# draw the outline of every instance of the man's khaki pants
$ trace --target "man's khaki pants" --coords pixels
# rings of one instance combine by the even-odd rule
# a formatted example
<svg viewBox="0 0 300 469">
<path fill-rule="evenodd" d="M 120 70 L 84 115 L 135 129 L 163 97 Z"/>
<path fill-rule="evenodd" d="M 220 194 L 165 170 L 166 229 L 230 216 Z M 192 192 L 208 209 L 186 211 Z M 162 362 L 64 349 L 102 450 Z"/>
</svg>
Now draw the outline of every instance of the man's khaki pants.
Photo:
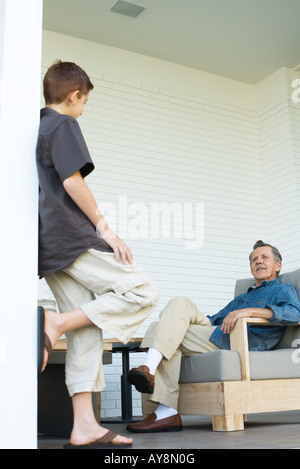
<svg viewBox="0 0 300 469">
<path fill-rule="evenodd" d="M 152 323 L 149 328 L 141 345 L 141 348 L 146 349 L 151 347 L 161 352 L 163 356 L 155 374 L 155 382 L 153 394 L 143 394 L 142 398 L 143 404 L 143 412 L 145 417 L 154 411 L 158 403 L 177 409 L 179 393 L 179 381 L 181 362 L 181 356 L 190 356 L 216 350 L 220 348 L 209 340 L 216 326 L 212 326 L 208 318 L 202 313 L 198 309 L 194 303 L 188 298 L 182 297 L 172 299 L 161 313 L 159 322 Z"/>
<path fill-rule="evenodd" d="M 103 390 L 105 386 L 102 359 L 103 348 L 102 343 L 102 330 L 126 344 L 148 316 L 158 301 L 158 289 L 138 265 L 125 265 L 116 262 L 114 254 L 90 249 L 84 253 L 70 266 L 56 273 L 48 275 L 45 278 L 54 295 L 61 313 L 75 309 L 80 307 L 94 325 L 75 330 L 66 334 L 68 343 L 66 359 L 66 383 L 70 396 L 83 392 L 98 392 Z"/>
</svg>

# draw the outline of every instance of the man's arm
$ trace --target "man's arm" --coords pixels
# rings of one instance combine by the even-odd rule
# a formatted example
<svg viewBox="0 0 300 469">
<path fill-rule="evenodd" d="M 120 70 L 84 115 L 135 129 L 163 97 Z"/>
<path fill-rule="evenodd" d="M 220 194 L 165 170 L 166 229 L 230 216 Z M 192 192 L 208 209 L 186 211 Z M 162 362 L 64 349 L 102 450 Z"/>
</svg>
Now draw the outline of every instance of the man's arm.
<svg viewBox="0 0 300 469">
<path fill-rule="evenodd" d="M 261 308 L 244 308 L 246 309 L 237 310 L 230 312 L 224 319 L 221 328 L 222 332 L 229 334 L 234 327 L 235 324 L 238 319 L 244 317 L 249 317 L 269 319 L 273 316 L 273 311 L 269 309 Z"/>
<path fill-rule="evenodd" d="M 96 202 L 90 190 L 84 180 L 79 171 L 78 171 L 63 181 L 64 188 L 68 194 L 76 204 L 94 225 L 96 230 L 100 237 L 106 241 L 109 246 L 113 249 L 117 262 L 119 262 L 121 257 L 123 264 L 129 263 L 131 264 L 133 259 L 131 251 L 124 241 L 119 238 L 108 226 L 96 203 Z"/>
</svg>

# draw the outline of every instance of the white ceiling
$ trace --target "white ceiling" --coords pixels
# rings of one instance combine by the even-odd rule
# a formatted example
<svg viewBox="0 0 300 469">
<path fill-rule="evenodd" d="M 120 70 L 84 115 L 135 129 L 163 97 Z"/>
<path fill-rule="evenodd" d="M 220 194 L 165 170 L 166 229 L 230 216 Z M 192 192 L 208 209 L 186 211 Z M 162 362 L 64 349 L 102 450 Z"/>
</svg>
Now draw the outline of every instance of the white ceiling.
<svg viewBox="0 0 300 469">
<path fill-rule="evenodd" d="M 127 0 L 148 7 L 136 20 L 110 11 L 117 0 L 44 0 L 44 28 L 53 31 L 150 56 L 252 84 L 256 83 L 281 67 L 296 68 L 300 63 L 300 0 Z"/>
</svg>

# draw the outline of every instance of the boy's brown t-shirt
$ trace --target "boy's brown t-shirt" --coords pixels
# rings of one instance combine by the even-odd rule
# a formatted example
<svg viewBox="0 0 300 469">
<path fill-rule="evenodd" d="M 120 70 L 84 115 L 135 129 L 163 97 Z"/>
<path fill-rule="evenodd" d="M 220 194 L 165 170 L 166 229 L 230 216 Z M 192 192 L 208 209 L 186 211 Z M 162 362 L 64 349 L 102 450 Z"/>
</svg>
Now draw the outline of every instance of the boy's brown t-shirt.
<svg viewBox="0 0 300 469">
<path fill-rule="evenodd" d="M 112 252 L 111 247 L 102 239 L 98 237 L 95 227 L 67 193 L 63 186 L 63 181 L 79 170 L 84 178 L 93 171 L 94 166 L 78 123 L 72 116 L 61 114 L 50 108 L 43 108 L 41 112 L 41 118 L 36 153 L 37 166 L 39 179 L 39 261 L 38 272 L 40 277 L 61 270 L 74 262 L 82 253 L 91 248 L 107 252 Z"/>
</svg>

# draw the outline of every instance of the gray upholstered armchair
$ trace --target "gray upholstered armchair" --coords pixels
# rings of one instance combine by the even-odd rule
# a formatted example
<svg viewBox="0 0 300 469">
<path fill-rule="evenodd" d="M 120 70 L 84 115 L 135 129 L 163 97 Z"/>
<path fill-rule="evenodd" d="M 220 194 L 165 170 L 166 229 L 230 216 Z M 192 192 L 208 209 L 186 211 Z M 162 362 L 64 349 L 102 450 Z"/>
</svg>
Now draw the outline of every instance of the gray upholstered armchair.
<svg viewBox="0 0 300 469">
<path fill-rule="evenodd" d="M 231 431 L 244 429 L 244 423 L 245 415 L 252 413 L 284 411 L 300 409 L 300 325 L 287 327 L 283 337 L 274 350 L 258 352 L 248 352 L 247 324 L 264 324 L 268 327 L 273 327 L 266 319 L 243 318 L 238 320 L 230 336 L 231 350 L 220 350 L 183 358 L 180 379 L 179 411 L 181 414 L 212 415 L 213 431 Z M 279 276 L 280 282 L 294 284 L 300 300 L 300 269 Z M 235 296 L 245 292 L 253 283 L 253 278 L 236 281 Z"/>
</svg>

